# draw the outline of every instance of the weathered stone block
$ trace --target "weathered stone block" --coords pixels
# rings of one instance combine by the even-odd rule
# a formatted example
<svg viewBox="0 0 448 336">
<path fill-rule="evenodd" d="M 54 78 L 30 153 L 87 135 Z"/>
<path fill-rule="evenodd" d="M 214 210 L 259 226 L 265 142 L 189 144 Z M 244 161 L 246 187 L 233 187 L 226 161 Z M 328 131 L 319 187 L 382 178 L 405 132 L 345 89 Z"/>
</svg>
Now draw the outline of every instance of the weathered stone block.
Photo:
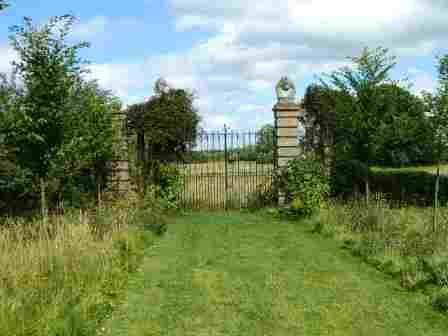
<svg viewBox="0 0 448 336">
<path fill-rule="evenodd" d="M 290 118 L 281 118 L 277 120 L 277 127 L 293 127 L 297 128 L 299 121 L 297 118 L 298 117 L 292 117 Z"/>
</svg>

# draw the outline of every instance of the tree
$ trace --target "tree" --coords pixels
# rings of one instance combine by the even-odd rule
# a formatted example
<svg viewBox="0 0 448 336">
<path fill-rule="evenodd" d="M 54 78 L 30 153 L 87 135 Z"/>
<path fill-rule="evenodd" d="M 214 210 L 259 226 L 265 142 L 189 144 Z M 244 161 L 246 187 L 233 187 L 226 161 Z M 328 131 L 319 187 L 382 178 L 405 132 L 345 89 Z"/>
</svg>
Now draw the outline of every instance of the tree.
<svg viewBox="0 0 448 336">
<path fill-rule="evenodd" d="M 307 87 L 304 98 L 302 102 L 305 112 L 300 119 L 306 130 L 302 145 L 307 152 L 312 152 L 324 162 L 328 162 L 334 145 L 335 120 L 335 105 L 334 96 L 338 93 L 333 90 L 321 85 L 313 84 Z"/>
<path fill-rule="evenodd" d="M 334 90 L 339 93 L 335 97 L 336 125 L 335 140 L 337 156 L 344 159 L 357 161 L 366 166 L 365 171 L 369 171 L 371 165 L 379 148 L 377 141 L 378 137 L 378 128 L 381 123 L 378 99 L 381 85 L 391 82 L 389 75 L 390 70 L 396 65 L 395 58 L 388 56 L 388 49 L 380 48 L 372 50 L 365 48 L 359 57 L 351 57 L 350 59 L 353 63 L 353 68 L 345 67 L 330 74 L 328 83 L 322 79 L 322 84 L 329 90 Z M 366 192 L 366 200 L 369 201 L 369 180 L 368 175 L 364 177 Z"/>
<path fill-rule="evenodd" d="M 101 89 L 96 82 L 87 82 L 79 80 L 71 91 L 69 111 L 64 118 L 64 140 L 53 163 L 51 175 L 59 177 L 61 181 L 60 186 L 60 192 L 66 198 L 80 191 L 88 193 L 96 189 L 99 201 L 101 198 L 101 191 L 111 171 L 110 164 L 118 150 L 118 142 L 121 125 L 114 120 L 115 116 L 121 111 L 121 102 L 108 91 Z M 80 183 L 81 178 L 84 182 Z"/>
<path fill-rule="evenodd" d="M 440 179 L 440 164 L 445 151 L 448 146 L 448 55 L 444 55 L 443 57 L 440 57 L 437 69 L 438 71 L 438 88 L 436 94 L 424 93 L 427 110 L 429 113 L 433 128 L 434 140 L 436 147 L 437 168 L 437 172 L 435 184 L 434 201 L 433 231 L 437 231 L 438 211 L 438 198 Z"/>
<path fill-rule="evenodd" d="M 17 164 L 15 154 L 15 147 L 7 142 L 7 131 L 11 124 L 13 115 L 17 105 L 17 99 L 19 94 L 19 90 L 16 85 L 13 78 L 9 78 L 4 74 L 0 74 L 0 210 L 7 206 L 11 209 L 13 199 L 17 200 L 25 191 L 29 182 L 27 175 Z"/>
<path fill-rule="evenodd" d="M 430 121 L 425 114 L 425 105 L 422 99 L 414 95 L 407 89 L 396 84 L 384 84 L 378 87 L 378 100 L 377 98 L 379 123 L 378 129 L 376 133 L 376 142 L 378 150 L 374 159 L 373 164 L 385 166 L 400 166 L 414 164 L 429 163 L 433 161 L 434 157 L 434 150 L 432 130 Z"/>
<path fill-rule="evenodd" d="M 15 26 L 11 28 L 12 33 L 11 42 L 18 55 L 18 60 L 13 63 L 14 70 L 21 78 L 24 89 L 23 93 L 19 98 L 18 109 L 14 115 L 14 120 L 7 132 L 7 143 L 17 148 L 16 157 L 19 165 L 30 170 L 39 181 L 41 194 L 41 203 L 42 213 L 45 219 L 47 213 L 46 198 L 46 182 L 51 165 L 64 141 L 64 119 L 69 110 L 71 92 L 76 82 L 82 73 L 78 56 L 79 50 L 89 45 L 85 43 L 70 45 L 66 43 L 66 38 L 70 31 L 74 21 L 74 17 L 68 15 L 51 18 L 49 22 L 40 27 L 34 25 L 30 18 L 25 18 L 23 26 Z"/>
<path fill-rule="evenodd" d="M 138 161 L 144 166 L 148 168 L 147 164 L 156 162 L 156 160 L 171 160 L 180 156 L 193 146 L 195 142 L 200 118 L 196 109 L 193 104 L 194 100 L 194 95 L 186 90 L 173 88 L 169 87 L 163 79 L 159 79 L 156 83 L 155 87 L 154 94 L 148 101 L 130 106 L 126 112 L 126 116 L 128 128 L 137 134 L 137 139 Z"/>
<path fill-rule="evenodd" d="M 258 159 L 262 161 L 266 161 L 268 162 L 273 160 L 274 156 L 275 144 L 274 142 L 275 130 L 274 126 L 270 124 L 265 124 L 260 130 L 257 135 L 256 151 Z"/>
</svg>

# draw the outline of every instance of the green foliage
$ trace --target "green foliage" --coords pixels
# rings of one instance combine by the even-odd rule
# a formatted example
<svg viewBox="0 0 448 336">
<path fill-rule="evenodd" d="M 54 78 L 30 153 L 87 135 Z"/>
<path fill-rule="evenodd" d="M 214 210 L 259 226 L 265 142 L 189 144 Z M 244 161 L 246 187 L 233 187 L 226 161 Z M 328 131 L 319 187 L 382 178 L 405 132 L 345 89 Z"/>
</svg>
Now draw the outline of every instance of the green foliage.
<svg viewBox="0 0 448 336">
<path fill-rule="evenodd" d="M 378 150 L 373 160 L 374 164 L 385 166 L 400 166 L 434 162 L 436 157 L 435 144 L 431 121 L 425 114 L 426 110 L 424 102 L 422 99 L 414 95 L 407 89 L 396 84 L 383 84 L 378 89 L 378 111 L 381 119 L 377 132 L 376 139 Z"/>
<path fill-rule="evenodd" d="M 8 143 L 19 149 L 16 154 L 19 165 L 30 169 L 37 177 L 46 178 L 53 160 L 63 143 L 64 137 L 64 117 L 69 109 L 71 91 L 77 79 L 81 75 L 80 62 L 77 55 L 80 49 L 87 47 L 86 43 L 68 45 L 65 41 L 74 21 L 72 16 L 52 17 L 49 22 L 41 27 L 36 27 L 30 18 L 25 18 L 24 26 L 16 26 L 12 27 L 11 43 L 18 54 L 18 60 L 13 62 L 15 72 L 21 77 L 25 90 L 19 101 L 19 109 L 14 115 L 14 122 L 10 123 L 7 138 Z"/>
<path fill-rule="evenodd" d="M 169 88 L 161 78 L 156 84 L 155 94 L 146 102 L 130 106 L 127 110 L 127 124 L 130 130 L 136 133 L 139 138 L 139 145 L 140 159 L 144 160 L 148 155 L 150 160 L 159 156 L 163 159 L 182 154 L 193 145 L 196 139 L 197 131 L 200 118 L 193 104 L 194 98 L 193 94 L 185 90 L 181 89 Z"/>
<path fill-rule="evenodd" d="M 52 17 L 48 23 L 41 26 L 34 25 L 31 19 L 26 18 L 23 26 L 13 26 L 11 40 L 19 58 L 13 63 L 15 72 L 21 79 L 21 86 L 17 85 L 14 78 L 8 79 L 2 75 L 0 85 L 0 157 L 6 159 L 0 165 L 0 171 L 7 172 L 0 177 L 0 194 L 17 199 L 34 199 L 38 190 L 38 180 L 46 182 L 40 188 L 46 189 L 50 201 L 54 202 L 64 200 L 67 205 L 76 206 L 86 205 L 95 193 L 103 188 L 111 169 L 109 162 L 116 156 L 119 128 L 113 116 L 120 111 L 121 105 L 117 98 L 99 88 L 95 82 L 86 82 L 82 77 L 83 72 L 78 54 L 81 49 L 88 46 L 87 42 L 73 45 L 66 42 L 74 22 L 74 17 L 70 16 Z"/>
<path fill-rule="evenodd" d="M 288 214 L 293 216 L 308 217 L 314 214 L 318 211 L 325 200 L 329 192 L 329 182 L 321 162 L 313 157 L 299 158 L 290 161 L 285 169 L 280 175 L 278 179 L 279 189 L 286 194 L 286 200 L 289 205 L 286 211 Z"/>
<path fill-rule="evenodd" d="M 376 232 L 368 232 L 362 234 L 360 239 L 355 242 L 351 248 L 352 253 L 357 256 L 359 256 L 367 260 L 370 257 L 383 253 L 385 250 L 385 242 L 379 236 Z"/>
<path fill-rule="evenodd" d="M 350 197 L 353 193 L 362 192 L 364 185 L 364 183 L 369 175 L 369 169 L 365 164 L 357 160 L 351 160 L 339 159 L 336 157 L 331 166 L 331 174 L 330 178 L 331 190 L 332 195 L 337 195 L 341 197 Z"/>
<path fill-rule="evenodd" d="M 329 155 L 328 151 L 333 150 L 334 142 L 334 134 L 336 126 L 336 121 L 335 108 L 336 104 L 334 96 L 338 94 L 336 91 L 324 86 L 313 84 L 307 87 L 302 104 L 305 110 L 305 114 L 301 116 L 301 121 L 305 126 L 306 132 L 303 141 L 303 145 L 306 151 L 311 151 L 320 157 L 323 162 L 327 160 Z"/>
<path fill-rule="evenodd" d="M 260 130 L 257 135 L 257 142 L 255 148 L 257 155 L 255 161 L 264 162 L 268 163 L 273 161 L 274 156 L 274 152 L 275 140 L 274 142 L 275 129 L 273 125 L 268 124 L 263 126 Z"/>
<path fill-rule="evenodd" d="M 27 207 L 27 203 L 33 203 L 36 195 L 32 195 L 33 187 L 33 172 L 29 169 L 20 167 L 17 162 L 17 155 L 18 148 L 14 146 L 14 143 L 9 139 L 8 132 L 14 120 L 15 113 L 17 112 L 19 96 L 23 93 L 17 86 L 14 77 L 8 78 L 5 74 L 0 74 L 0 213 L 7 211 L 13 212 L 17 209 Z"/>
<path fill-rule="evenodd" d="M 433 307 L 439 311 L 444 313 L 448 312 L 448 288 L 445 287 L 436 294 L 433 298 L 432 303 Z"/>
<path fill-rule="evenodd" d="M 261 209 L 271 206 L 276 206 L 278 203 L 278 192 L 275 186 L 269 185 L 270 186 L 263 185 L 259 185 L 256 189 L 256 191 L 250 194 L 248 197 L 246 208 L 252 211 L 258 211 Z"/>
<path fill-rule="evenodd" d="M 360 180 L 364 183 L 366 191 L 370 177 L 368 173 L 345 169 L 344 164 L 355 168 L 365 166 L 361 170 L 365 171 L 374 164 L 393 166 L 400 166 L 413 163 L 424 163 L 433 162 L 435 157 L 435 145 L 431 120 L 425 114 L 427 108 L 422 100 L 398 83 L 391 81 L 389 74 L 395 65 L 395 57 L 389 55 L 387 49 L 379 48 L 372 50 L 365 48 L 359 57 L 352 57 L 353 67 L 345 67 L 328 75 L 328 83 L 322 80 L 323 87 L 313 86 L 308 88 L 303 104 L 310 110 L 307 122 L 316 129 L 310 132 L 308 143 L 323 158 L 325 148 L 330 147 L 330 152 L 336 159 L 332 168 L 332 189 L 334 194 L 346 194 L 350 186 L 350 179 Z"/>
<path fill-rule="evenodd" d="M 448 288 L 448 259 L 446 255 L 433 255 L 423 259 L 424 264 L 426 271 L 431 275 L 433 284 L 434 284 L 441 288 Z"/>
<path fill-rule="evenodd" d="M 397 201 L 401 203 L 412 203 L 426 206 L 431 205 L 434 201 L 434 184 L 436 177 L 435 175 L 427 172 L 421 171 L 391 170 L 379 170 L 370 172 L 371 182 L 371 190 L 385 194 L 386 194 L 389 199 Z M 448 177 L 444 176 L 440 176 L 440 183 L 439 200 L 440 204 L 446 204 L 448 201 Z"/>
<path fill-rule="evenodd" d="M 354 68 L 345 67 L 328 75 L 330 84 L 322 82 L 326 88 L 330 89 L 338 93 L 333 95 L 336 113 L 336 122 L 335 143 L 338 157 L 349 155 L 353 159 L 369 164 L 376 155 L 378 148 L 377 142 L 378 128 L 381 123 L 380 107 L 378 103 L 380 85 L 390 82 L 389 75 L 390 70 L 395 66 L 395 58 L 388 56 L 388 49 L 380 48 L 372 50 L 365 48 L 360 56 L 348 58 L 353 62 Z"/>
<path fill-rule="evenodd" d="M 166 212 L 172 209 L 172 205 L 168 200 L 159 198 L 160 190 L 158 187 L 152 187 L 147 189 L 146 193 L 143 199 L 139 200 L 136 207 L 136 210 L 133 215 L 132 220 L 133 225 L 152 232 L 158 235 L 163 235 L 167 230 Z"/>
<path fill-rule="evenodd" d="M 179 196 L 184 186 L 184 180 L 179 169 L 177 167 L 168 165 L 161 165 L 159 172 L 159 177 L 157 183 L 159 190 L 159 197 L 166 202 L 167 207 L 175 210 L 179 208 Z"/>
<path fill-rule="evenodd" d="M 439 58 L 438 71 L 439 77 L 438 86 L 436 94 L 424 93 L 427 111 L 431 116 L 431 120 L 433 127 L 433 133 L 434 139 L 437 145 L 437 152 L 439 160 L 443 157 L 444 150 L 446 151 L 448 144 L 448 55 L 445 55 Z"/>
<path fill-rule="evenodd" d="M 112 169 L 111 162 L 116 156 L 119 139 L 120 125 L 114 120 L 114 116 L 121 111 L 121 102 L 109 92 L 100 89 L 96 83 L 79 81 L 74 88 L 71 99 L 71 107 L 64 120 L 64 141 L 51 167 L 51 176 L 59 178 L 60 184 L 58 192 L 65 201 L 78 190 L 81 194 L 94 195 L 98 188 L 104 188 L 108 177 Z"/>
</svg>

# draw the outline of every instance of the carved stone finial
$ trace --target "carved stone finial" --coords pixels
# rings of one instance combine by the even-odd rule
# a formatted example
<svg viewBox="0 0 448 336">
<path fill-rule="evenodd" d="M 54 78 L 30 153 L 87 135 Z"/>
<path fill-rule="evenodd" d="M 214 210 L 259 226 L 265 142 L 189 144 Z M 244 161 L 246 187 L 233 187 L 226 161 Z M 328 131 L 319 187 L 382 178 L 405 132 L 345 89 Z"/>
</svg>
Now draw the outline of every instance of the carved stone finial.
<svg viewBox="0 0 448 336">
<path fill-rule="evenodd" d="M 158 79 L 155 84 L 154 90 L 156 94 L 168 93 L 170 88 L 169 85 L 165 79 L 161 77 L 161 78 Z"/>
<path fill-rule="evenodd" d="M 276 91 L 279 104 L 280 103 L 295 103 L 296 93 L 296 89 L 294 84 L 287 76 L 281 78 L 276 87 Z"/>
</svg>

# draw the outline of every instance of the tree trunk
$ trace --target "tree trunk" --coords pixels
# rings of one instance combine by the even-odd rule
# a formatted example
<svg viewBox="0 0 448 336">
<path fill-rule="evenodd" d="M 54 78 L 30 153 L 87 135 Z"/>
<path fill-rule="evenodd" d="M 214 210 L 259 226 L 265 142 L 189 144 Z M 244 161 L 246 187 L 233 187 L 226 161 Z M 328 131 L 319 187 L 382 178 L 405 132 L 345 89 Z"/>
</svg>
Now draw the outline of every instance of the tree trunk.
<svg viewBox="0 0 448 336">
<path fill-rule="evenodd" d="M 370 204 L 370 181 L 369 177 L 370 173 L 370 165 L 368 161 L 367 166 L 367 170 L 365 178 L 365 184 L 366 200 L 366 204 L 368 208 Z"/>
<path fill-rule="evenodd" d="M 440 176 L 440 161 L 439 159 L 437 166 L 437 173 L 435 185 L 434 203 L 433 222 L 433 231 L 434 233 L 437 232 L 438 220 L 438 202 L 439 204 L 438 197 L 439 192 Z"/>
<path fill-rule="evenodd" d="M 137 163 L 138 170 L 137 185 L 138 193 L 140 197 L 143 197 L 144 190 L 144 181 L 145 159 L 145 136 L 143 132 L 139 132 L 137 135 L 137 154 L 138 152 Z"/>
<path fill-rule="evenodd" d="M 99 177 L 97 180 L 97 204 L 98 208 L 101 208 L 102 204 L 102 195 L 101 184 L 101 180 Z"/>
<path fill-rule="evenodd" d="M 43 178 L 40 178 L 41 199 L 41 213 L 43 221 L 46 222 L 48 217 L 48 212 L 46 194 L 46 184 Z"/>
<path fill-rule="evenodd" d="M 368 176 L 365 181 L 365 185 L 366 199 L 366 203 L 368 207 L 370 203 L 370 186 Z"/>
</svg>

